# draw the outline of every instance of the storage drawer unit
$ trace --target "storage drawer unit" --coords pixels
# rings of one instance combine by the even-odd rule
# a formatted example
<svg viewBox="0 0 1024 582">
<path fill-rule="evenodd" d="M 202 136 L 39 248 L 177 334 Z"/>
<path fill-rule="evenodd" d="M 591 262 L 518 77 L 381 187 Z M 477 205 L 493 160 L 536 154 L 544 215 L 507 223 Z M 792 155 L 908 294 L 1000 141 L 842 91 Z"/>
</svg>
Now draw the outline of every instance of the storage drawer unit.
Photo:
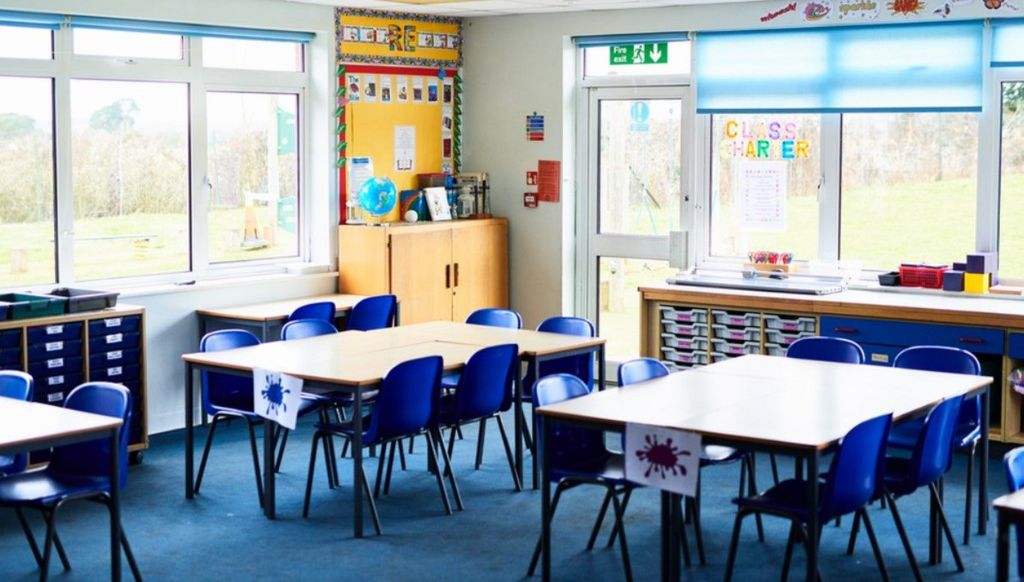
<svg viewBox="0 0 1024 582">
<path fill-rule="evenodd" d="M 904 346 L 925 345 L 940 345 L 960 348 L 976 353 L 1002 355 L 1004 351 L 1004 331 L 999 329 L 880 320 L 826 316 L 821 317 L 821 334 L 833 337 L 843 337 L 861 343 Z"/>
<path fill-rule="evenodd" d="M 66 340 L 82 339 L 83 324 L 80 322 L 66 324 L 53 324 L 41 326 L 29 327 L 27 331 L 29 345 L 35 344 Z"/>
<path fill-rule="evenodd" d="M 686 323 L 706 323 L 708 315 L 706 308 L 679 308 L 671 306 L 661 306 L 660 310 L 662 320 Z"/>
</svg>

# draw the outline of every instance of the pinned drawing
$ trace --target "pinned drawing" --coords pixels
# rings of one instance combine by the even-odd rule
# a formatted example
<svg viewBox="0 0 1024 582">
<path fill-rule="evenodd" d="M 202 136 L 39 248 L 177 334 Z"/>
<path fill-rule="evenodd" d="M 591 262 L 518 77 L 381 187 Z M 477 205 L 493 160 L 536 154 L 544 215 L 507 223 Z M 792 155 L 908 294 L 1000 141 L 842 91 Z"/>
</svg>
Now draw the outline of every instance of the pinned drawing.
<svg viewBox="0 0 1024 582">
<path fill-rule="evenodd" d="M 917 15 L 926 8 L 926 4 L 924 0 L 892 0 L 886 4 L 891 15 L 905 15 L 903 16 Z"/>
<path fill-rule="evenodd" d="M 807 22 L 817 22 L 828 18 L 831 12 L 831 2 L 828 0 L 811 0 L 804 5 L 803 10 L 803 19 Z"/>
<path fill-rule="evenodd" d="M 880 9 L 879 0 L 840 0 L 837 9 L 839 19 L 842 20 L 858 18 L 867 20 L 874 19 L 878 16 Z"/>
<path fill-rule="evenodd" d="M 626 427 L 625 458 L 625 477 L 633 482 L 684 495 L 692 496 L 696 493 L 701 447 L 701 438 L 697 434 L 642 424 L 628 423 Z"/>
</svg>

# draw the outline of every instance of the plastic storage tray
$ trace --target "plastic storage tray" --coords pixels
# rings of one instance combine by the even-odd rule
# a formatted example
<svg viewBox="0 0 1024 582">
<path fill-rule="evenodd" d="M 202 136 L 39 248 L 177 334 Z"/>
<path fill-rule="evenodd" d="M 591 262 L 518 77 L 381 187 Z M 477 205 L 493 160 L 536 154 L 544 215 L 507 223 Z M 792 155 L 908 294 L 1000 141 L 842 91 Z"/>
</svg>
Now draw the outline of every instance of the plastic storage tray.
<svg viewBox="0 0 1024 582">
<path fill-rule="evenodd" d="M 786 356 L 787 348 L 778 344 L 772 343 L 765 343 L 765 351 L 767 355 L 772 356 Z"/>
<path fill-rule="evenodd" d="M 760 338 L 760 329 L 756 328 L 736 329 L 730 328 L 724 325 L 713 325 L 714 335 L 715 338 L 741 341 L 758 341 Z"/>
<path fill-rule="evenodd" d="M 712 347 L 713 351 L 730 355 L 735 355 L 756 354 L 760 353 L 760 343 L 756 341 L 748 341 L 741 343 L 731 343 L 725 340 L 719 339 L 712 339 Z"/>
<path fill-rule="evenodd" d="M 707 313 L 706 309 L 700 308 L 679 308 L 668 306 L 661 306 L 660 310 L 663 321 L 671 321 L 687 323 L 707 323 Z"/>
<path fill-rule="evenodd" d="M 707 363 L 707 356 L 705 352 L 701 351 L 682 351 L 671 348 L 663 347 L 661 351 L 664 359 L 680 364 L 689 365 L 701 365 Z"/>
<path fill-rule="evenodd" d="M 816 320 L 812 317 L 788 317 L 776 315 L 770 315 L 766 314 L 765 319 L 766 329 L 779 330 L 789 332 L 814 332 L 816 327 Z"/>
<path fill-rule="evenodd" d="M 61 297 L 23 293 L 0 294 L 0 304 L 7 304 L 9 308 L 8 318 L 15 320 L 60 315 L 64 313 L 66 299 Z"/>
<path fill-rule="evenodd" d="M 663 320 L 662 323 L 663 331 L 672 334 L 687 336 L 695 336 L 706 337 L 708 333 L 708 328 L 707 324 L 693 323 L 695 324 L 681 324 Z"/>
<path fill-rule="evenodd" d="M 715 324 L 733 326 L 760 326 L 761 315 L 758 313 L 732 313 L 722 310 L 714 310 L 711 312 Z"/>
<path fill-rule="evenodd" d="M 664 346 L 685 350 L 707 350 L 707 339 L 700 337 L 681 337 L 671 334 L 662 334 L 662 337 Z"/>
<path fill-rule="evenodd" d="M 813 335 L 811 332 L 787 333 L 778 330 L 768 329 L 765 333 L 766 342 L 773 343 L 785 347 L 802 337 Z"/>
<path fill-rule="evenodd" d="M 65 313 L 75 313 L 100 310 L 116 306 L 119 293 L 60 287 L 52 289 L 44 294 L 58 297 L 65 298 Z"/>
</svg>

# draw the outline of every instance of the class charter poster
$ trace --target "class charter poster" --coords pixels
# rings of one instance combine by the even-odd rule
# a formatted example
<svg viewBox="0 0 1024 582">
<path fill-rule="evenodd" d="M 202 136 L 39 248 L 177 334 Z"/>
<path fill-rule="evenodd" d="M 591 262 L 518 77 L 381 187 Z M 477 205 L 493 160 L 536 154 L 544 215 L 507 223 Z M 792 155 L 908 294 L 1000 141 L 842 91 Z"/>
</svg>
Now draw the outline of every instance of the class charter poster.
<svg viewBox="0 0 1024 582">
<path fill-rule="evenodd" d="M 782 161 L 740 161 L 739 166 L 738 196 L 739 200 L 739 228 L 746 232 L 776 232 L 786 230 L 787 164 Z"/>
</svg>

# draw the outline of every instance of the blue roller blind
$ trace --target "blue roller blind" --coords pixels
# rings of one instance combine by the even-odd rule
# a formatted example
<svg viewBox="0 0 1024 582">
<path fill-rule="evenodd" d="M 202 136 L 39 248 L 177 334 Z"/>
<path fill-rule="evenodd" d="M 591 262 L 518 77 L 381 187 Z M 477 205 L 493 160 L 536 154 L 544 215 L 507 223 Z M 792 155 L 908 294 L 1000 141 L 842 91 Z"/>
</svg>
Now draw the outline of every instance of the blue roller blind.
<svg viewBox="0 0 1024 582">
<path fill-rule="evenodd" d="M 64 19 L 64 16 L 49 14 L 26 12 L 0 10 L 0 26 L 14 26 L 40 28 L 55 30 L 59 28 Z"/>
<path fill-rule="evenodd" d="M 875 112 L 924 111 L 980 111 L 982 106 L 982 52 L 983 24 L 979 21 L 954 23 L 825 28 L 775 31 L 706 33 L 699 35 L 696 45 L 697 111 L 701 113 L 732 112 Z"/>
<path fill-rule="evenodd" d="M 993 46 L 991 58 L 991 63 L 993 67 L 1012 66 L 1024 66 L 1024 19 L 1014 19 L 1010 20 L 993 20 L 992 25 Z"/>
<path fill-rule="evenodd" d="M 638 34 L 624 34 L 574 37 L 573 40 L 576 46 L 584 48 L 618 45 L 684 41 L 688 39 L 688 33 L 684 32 L 664 32 L 660 33 Z"/>
<path fill-rule="evenodd" d="M 311 41 L 315 35 L 311 33 L 202 25 L 166 22 L 130 20 L 126 19 L 72 16 L 70 22 L 72 27 L 135 32 L 144 32 L 194 36 L 307 43 Z"/>
</svg>

